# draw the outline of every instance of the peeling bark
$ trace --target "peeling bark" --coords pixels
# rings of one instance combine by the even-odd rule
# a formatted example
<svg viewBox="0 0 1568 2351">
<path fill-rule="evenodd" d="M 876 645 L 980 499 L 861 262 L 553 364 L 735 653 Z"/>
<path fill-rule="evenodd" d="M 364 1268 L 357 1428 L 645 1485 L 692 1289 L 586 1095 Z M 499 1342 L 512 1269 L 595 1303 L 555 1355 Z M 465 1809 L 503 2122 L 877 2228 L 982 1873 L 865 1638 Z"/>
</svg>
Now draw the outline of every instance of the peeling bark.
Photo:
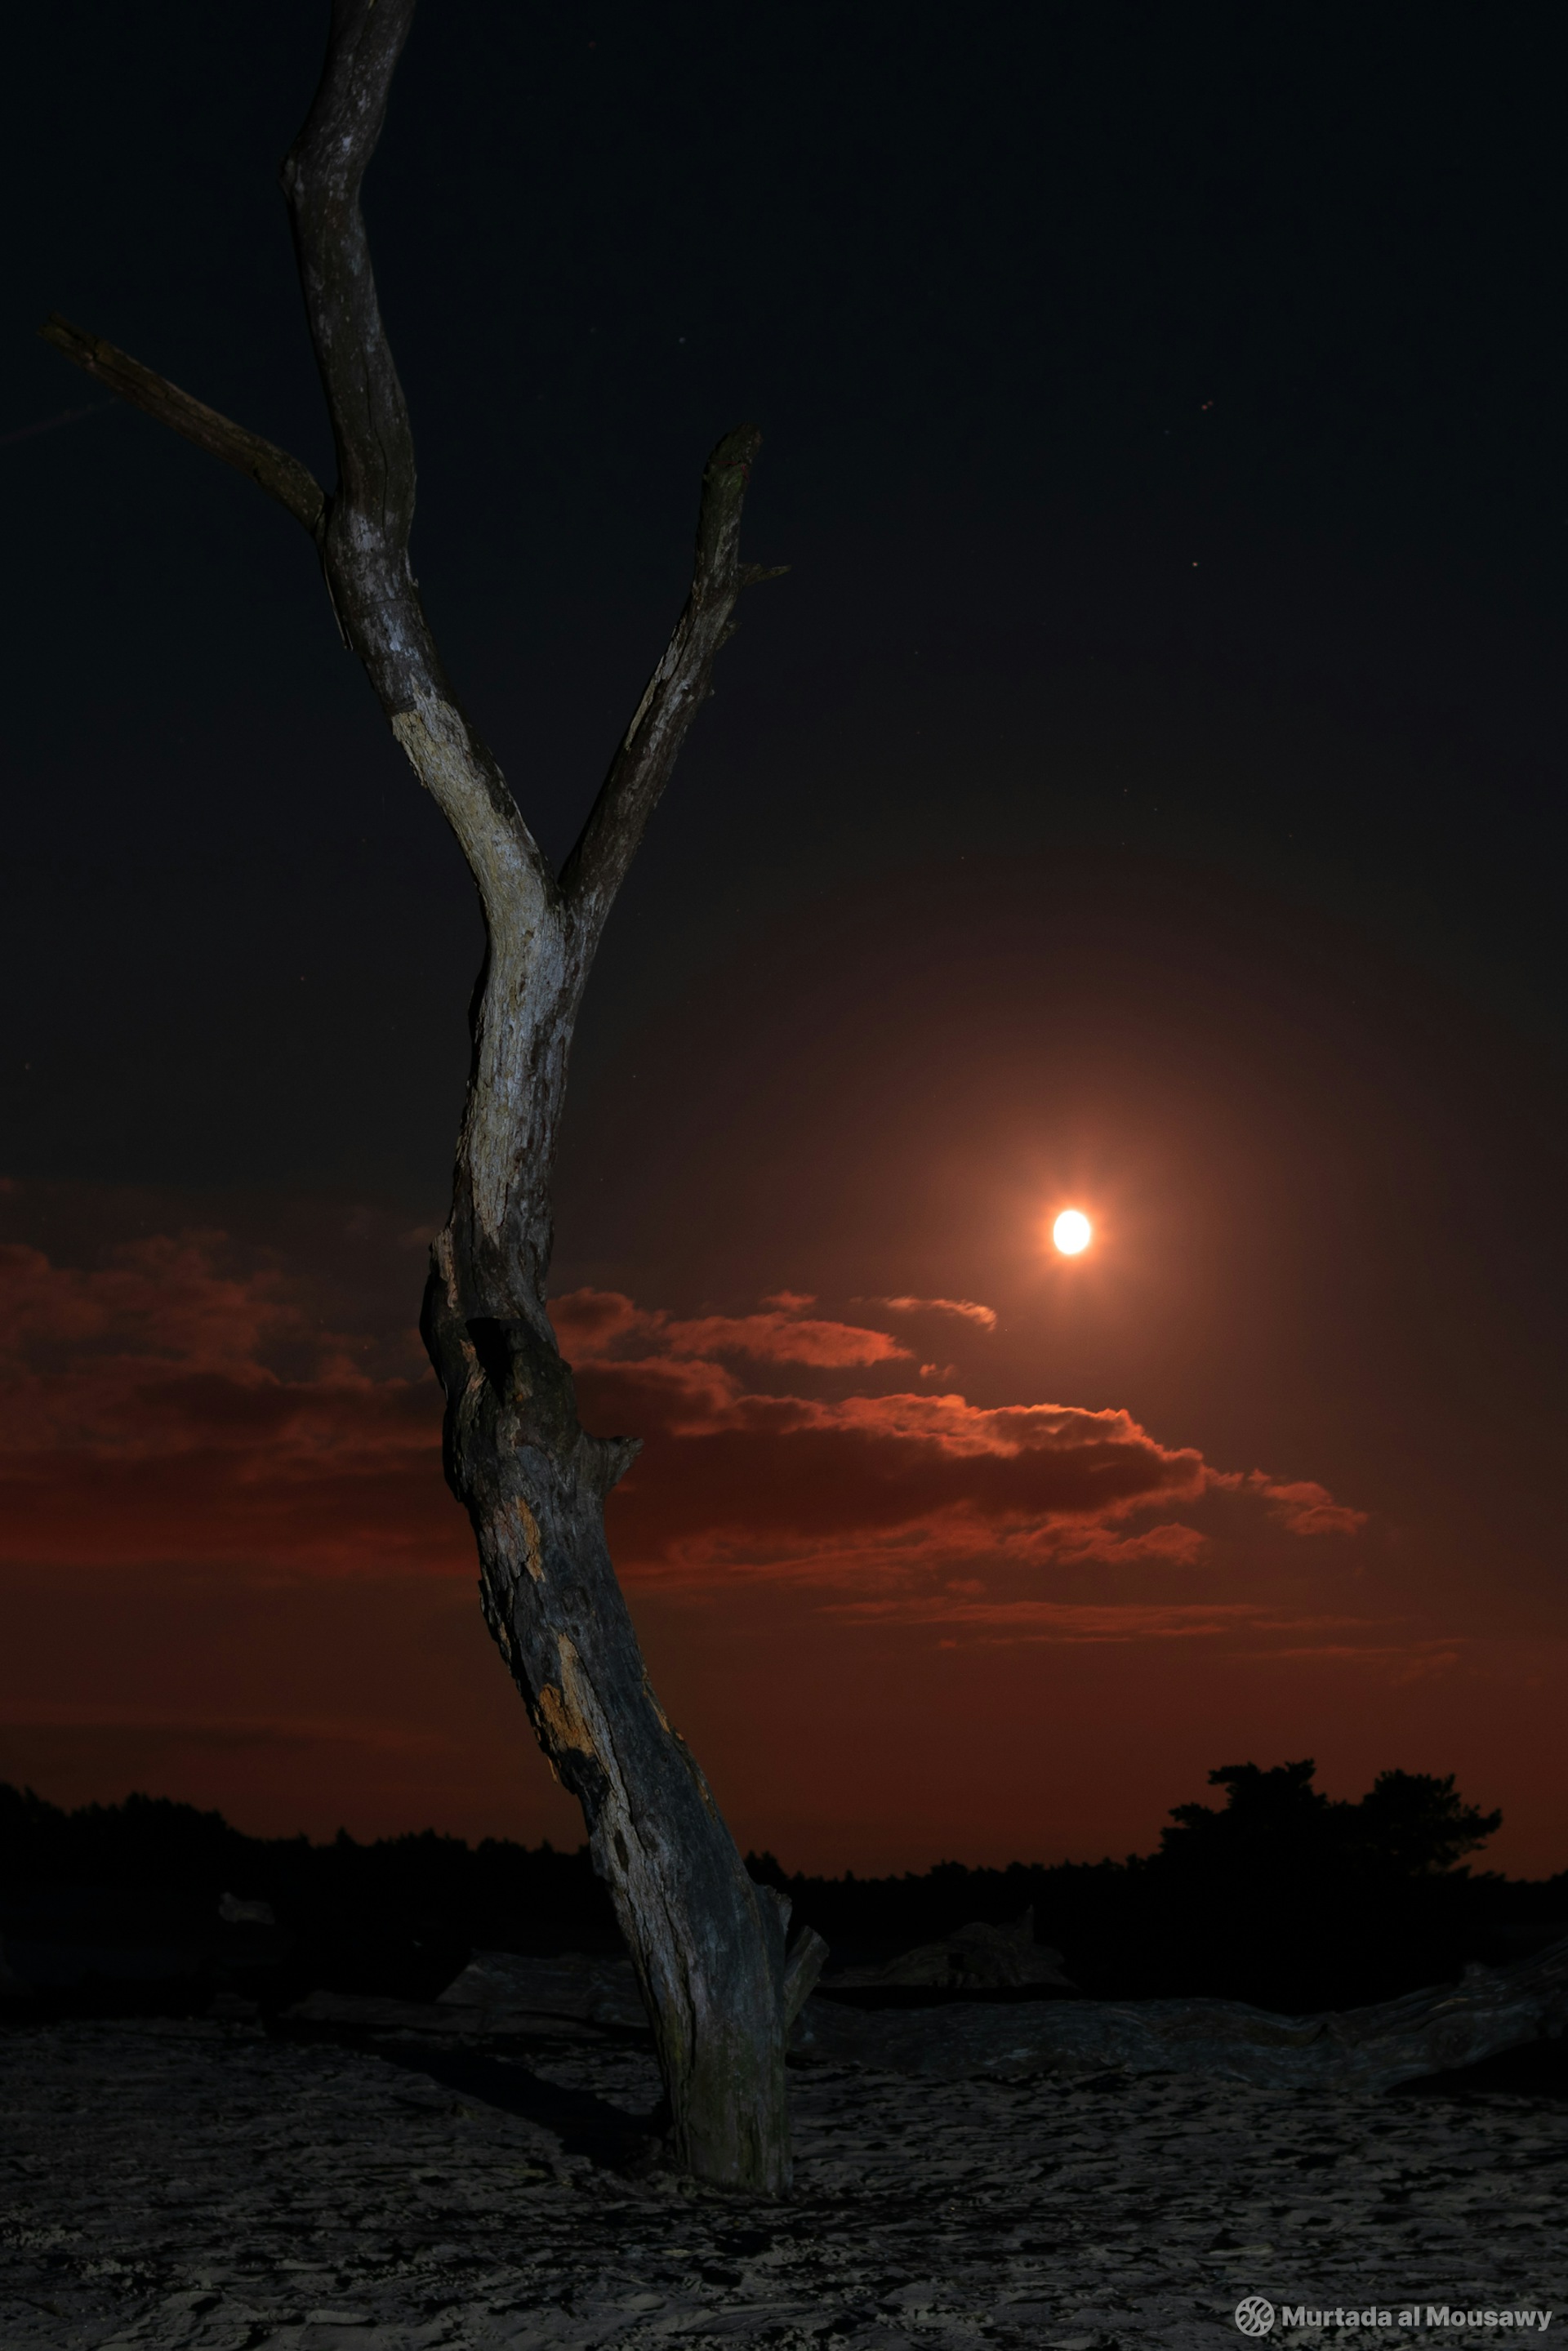
<svg viewBox="0 0 1568 2351">
<path fill-rule="evenodd" d="M 317 546 L 340 632 L 363 664 L 399 745 L 461 843 L 481 898 L 487 952 L 472 1017 L 472 1062 L 449 1219 L 433 1251 L 421 1328 L 445 1395 L 444 1471 L 476 1531 L 484 1613 L 557 1777 L 581 1802 L 595 1866 L 608 1883 L 654 2032 L 668 2098 L 672 2150 L 676 2162 L 711 2181 L 781 2194 L 790 2179 L 784 2066 L 785 2034 L 820 1958 L 810 1937 L 786 1959 L 787 1904 L 748 1878 L 699 1767 L 655 1701 L 604 1539 L 604 1499 L 639 1450 L 636 1439 L 588 1435 L 545 1309 L 552 1236 L 550 1188 L 574 1023 L 603 925 L 710 681 L 742 588 L 768 574 L 738 562 L 741 505 L 761 435 L 745 425 L 719 443 L 704 474 L 691 592 L 569 860 L 552 875 L 491 752 L 464 715 L 443 670 L 408 560 L 416 473 L 406 407 L 381 318 L 360 199 L 415 0 L 334 0 L 326 65 L 308 121 L 282 169 L 306 308 L 337 447 L 338 484 L 329 497 L 298 462 L 100 340 L 53 318 L 43 331 L 68 358 L 184 436 L 246 473 L 299 519 Z"/>
</svg>

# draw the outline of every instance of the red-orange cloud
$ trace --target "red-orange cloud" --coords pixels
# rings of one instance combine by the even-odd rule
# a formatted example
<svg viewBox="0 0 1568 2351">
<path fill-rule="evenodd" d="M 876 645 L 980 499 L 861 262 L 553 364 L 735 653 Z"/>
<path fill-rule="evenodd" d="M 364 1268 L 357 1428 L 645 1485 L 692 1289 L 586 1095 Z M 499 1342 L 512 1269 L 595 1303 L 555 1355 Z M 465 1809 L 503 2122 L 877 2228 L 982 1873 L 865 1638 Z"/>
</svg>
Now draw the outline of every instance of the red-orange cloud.
<svg viewBox="0 0 1568 2351">
<path fill-rule="evenodd" d="M 915 1527 L 957 1517 L 992 1529 L 1043 1521 L 1103 1526 L 1149 1504 L 1197 1499 L 1206 1488 L 1205 1466 L 1197 1451 L 1163 1447 L 1124 1413 L 1050 1405 L 980 1409 L 957 1395 L 854 1395 L 835 1400 L 747 1395 L 716 1366 L 649 1362 L 579 1366 L 578 1394 L 590 1426 L 643 1433 L 648 1449 L 623 1489 L 616 1540 L 640 1563 L 675 1556 L 695 1538 L 723 1529 L 786 1546 Z"/>
<path fill-rule="evenodd" d="M 749 1391 L 701 1337 L 748 1331 L 769 1318 L 711 1318 L 701 1324 L 646 1314 L 617 1294 L 584 1291 L 552 1303 L 551 1313 L 574 1362 L 583 1417 L 596 1430 L 643 1435 L 645 1450 L 612 1504 L 615 1554 L 630 1573 L 703 1579 L 763 1572 L 873 1589 L 984 1562 L 995 1572 L 1038 1573 L 1047 1565 L 1191 1566 L 1208 1548 L 1207 1533 L 1176 1515 L 1213 1495 L 1230 1495 L 1298 1534 L 1353 1533 L 1364 1520 L 1316 1484 L 1213 1469 L 1196 1448 L 1165 1446 L 1124 1411 L 1052 1405 L 975 1407 L 961 1395 L 760 1395 Z M 835 1334 L 832 1346 L 794 1359 L 835 1371 L 874 1357 L 860 1343 L 879 1335 L 848 1324 L 792 1324 Z M 960 1301 L 899 1300 L 884 1306 L 959 1311 Z M 814 1300 L 790 1297 L 792 1314 Z"/>
<path fill-rule="evenodd" d="M 873 1301 L 893 1311 L 902 1313 L 941 1313 L 967 1320 L 989 1332 L 996 1330 L 998 1318 L 994 1309 L 973 1301 L 909 1296 L 885 1297 Z"/>
<path fill-rule="evenodd" d="M 1270 1480 L 1263 1473 L 1254 1472 L 1248 1482 L 1254 1491 L 1261 1493 L 1274 1507 L 1275 1515 L 1291 1532 L 1301 1535 L 1356 1532 L 1366 1524 L 1366 1513 L 1335 1502 L 1325 1488 L 1312 1480 L 1285 1483 Z"/>
<path fill-rule="evenodd" d="M 911 1353 L 885 1332 L 835 1321 L 805 1319 L 800 1311 L 815 1301 L 786 1291 L 768 1302 L 773 1311 L 739 1317 L 711 1315 L 685 1321 L 638 1308 L 623 1294 L 584 1290 L 551 1301 L 550 1311 L 562 1352 L 574 1363 L 580 1353 L 591 1361 L 608 1347 L 636 1342 L 667 1356 L 699 1358 L 737 1354 L 755 1360 L 798 1364 L 823 1369 L 864 1368 L 879 1363 L 909 1360 Z"/>
<path fill-rule="evenodd" d="M 646 1448 L 611 1506 L 615 1555 L 632 1576 L 708 1580 L 785 1575 L 927 1606 L 934 1585 L 968 1578 L 973 1610 L 1013 1602 L 1050 1569 L 1176 1573 L 1200 1560 L 1210 1538 L 1193 1515 L 1210 1499 L 1302 1536 L 1353 1533 L 1364 1520 L 1314 1483 L 1214 1469 L 1195 1447 L 1165 1445 L 1124 1411 L 1043 1403 L 976 1406 L 960 1395 L 845 1393 L 846 1375 L 912 1362 L 886 1332 L 805 1312 L 816 1301 L 785 1292 L 760 1313 L 682 1318 L 643 1309 L 620 1293 L 581 1290 L 551 1304 L 590 1428 L 643 1436 Z M 439 1395 L 428 1376 L 370 1374 L 354 1335 L 325 1331 L 277 1268 L 237 1266 L 221 1234 L 139 1241 L 92 1270 L 57 1266 L 32 1249 L 0 1249 L 0 1557 L 32 1562 L 229 1563 L 259 1573 L 472 1573 L 470 1537 L 439 1473 Z M 755 1393 L 733 1365 L 799 1366 L 789 1393 Z"/>
<path fill-rule="evenodd" d="M 352 1363 L 352 1342 L 320 1329 L 276 1270 L 225 1270 L 222 1235 L 188 1235 L 131 1245 L 101 1269 L 57 1268 L 35 1249 L 0 1249 L 0 1555 L 14 1561 L 90 1564 L 235 1561 L 275 1571 L 467 1565 L 465 1533 L 439 1478 L 439 1399 L 432 1382 L 366 1377 Z"/>
</svg>

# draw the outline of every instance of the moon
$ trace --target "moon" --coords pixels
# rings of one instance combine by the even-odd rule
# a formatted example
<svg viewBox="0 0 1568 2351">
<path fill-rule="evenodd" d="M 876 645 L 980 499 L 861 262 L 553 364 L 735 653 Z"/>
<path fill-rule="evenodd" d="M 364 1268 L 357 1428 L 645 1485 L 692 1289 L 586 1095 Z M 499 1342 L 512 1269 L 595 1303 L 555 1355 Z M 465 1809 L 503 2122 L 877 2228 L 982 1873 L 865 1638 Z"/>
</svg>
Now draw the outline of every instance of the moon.
<svg viewBox="0 0 1568 2351">
<path fill-rule="evenodd" d="M 1058 1215 L 1052 1228 L 1052 1238 L 1058 1251 L 1075 1257 L 1086 1249 L 1092 1238 L 1092 1228 L 1088 1218 L 1079 1209 L 1068 1208 Z"/>
</svg>

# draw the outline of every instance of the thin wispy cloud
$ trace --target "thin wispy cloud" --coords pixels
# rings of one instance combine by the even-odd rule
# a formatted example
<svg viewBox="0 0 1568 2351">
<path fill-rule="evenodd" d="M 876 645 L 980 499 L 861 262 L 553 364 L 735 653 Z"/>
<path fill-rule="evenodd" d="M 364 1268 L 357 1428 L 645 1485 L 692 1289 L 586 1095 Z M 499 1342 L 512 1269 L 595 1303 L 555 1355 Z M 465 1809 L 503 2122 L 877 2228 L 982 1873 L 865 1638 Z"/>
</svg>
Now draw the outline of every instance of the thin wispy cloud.
<svg viewBox="0 0 1568 2351">
<path fill-rule="evenodd" d="M 985 1304 L 971 1301 L 938 1297 L 925 1298 L 905 1295 L 867 1300 L 866 1303 L 879 1305 L 891 1311 L 906 1314 L 936 1313 L 960 1318 L 988 1331 L 994 1331 L 998 1321 L 995 1311 Z"/>
</svg>

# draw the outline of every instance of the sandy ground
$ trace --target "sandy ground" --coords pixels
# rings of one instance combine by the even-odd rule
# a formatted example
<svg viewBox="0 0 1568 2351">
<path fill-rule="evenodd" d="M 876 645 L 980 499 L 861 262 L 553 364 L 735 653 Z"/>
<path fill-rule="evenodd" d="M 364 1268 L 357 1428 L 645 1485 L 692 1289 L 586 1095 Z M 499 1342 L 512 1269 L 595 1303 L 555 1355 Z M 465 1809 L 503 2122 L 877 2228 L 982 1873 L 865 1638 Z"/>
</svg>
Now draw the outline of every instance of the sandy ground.
<svg viewBox="0 0 1568 2351">
<path fill-rule="evenodd" d="M 1568 2334 L 1568 2105 L 1522 2095 L 1295 2098 L 1189 2077 L 941 2084 L 821 2065 L 793 2069 L 799 2189 L 787 2206 L 727 2198 L 627 2168 L 657 2085 L 644 2048 L 594 2037 L 440 2050 L 413 2040 L 268 2040 L 254 2025 L 161 2022 L 16 2026 L 0 2035 L 0 2345 L 4 2351 L 414 2351 L 414 2346 L 838 2346 L 841 2351 L 996 2345 L 1083 2351 L 1239 2344 L 1234 2304 L 1254 2292 L 1281 2304 L 1547 2307 Z M 1423 2327 L 1362 2335 L 1276 2327 L 1271 2342 L 1511 2340 Z"/>
</svg>

